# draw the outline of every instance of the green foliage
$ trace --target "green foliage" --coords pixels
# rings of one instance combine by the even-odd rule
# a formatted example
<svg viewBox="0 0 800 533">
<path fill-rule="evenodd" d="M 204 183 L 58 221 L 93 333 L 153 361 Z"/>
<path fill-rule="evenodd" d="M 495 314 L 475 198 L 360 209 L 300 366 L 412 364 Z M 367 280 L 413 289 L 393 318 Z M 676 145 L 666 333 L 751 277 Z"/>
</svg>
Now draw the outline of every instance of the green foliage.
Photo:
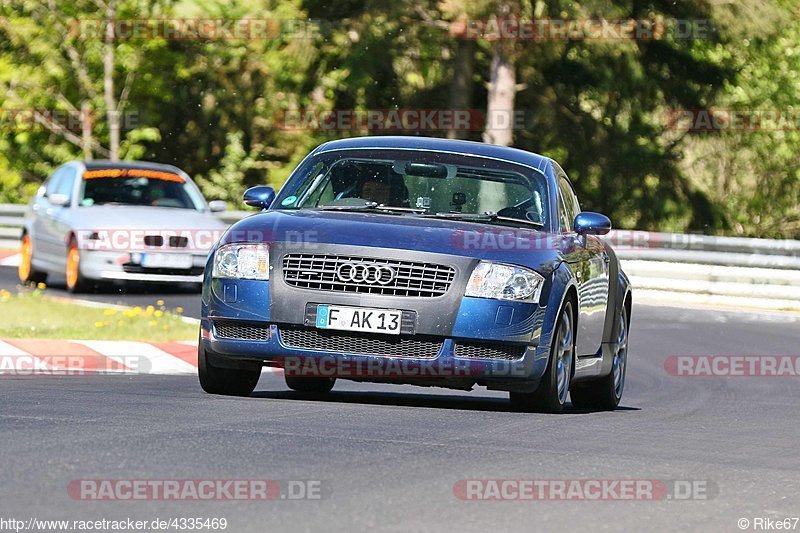
<svg viewBox="0 0 800 533">
<path fill-rule="evenodd" d="M 120 157 L 173 163 L 195 177 L 209 199 L 223 199 L 236 208 L 245 187 L 266 183 L 278 187 L 311 148 L 331 138 L 387 132 L 286 129 L 282 116 L 291 111 L 361 110 L 401 108 L 444 109 L 458 101 L 485 110 L 490 61 L 499 43 L 482 39 L 466 47 L 450 29 L 453 22 L 508 12 L 523 17 L 641 19 L 663 20 L 668 31 L 656 40 L 539 40 L 502 43 L 515 65 L 519 87 L 515 107 L 526 115 L 526 128 L 515 131 L 514 146 L 550 155 L 562 163 L 578 189 L 583 208 L 609 213 L 617 227 L 781 237 L 798 237 L 798 182 L 800 129 L 776 131 L 679 132 L 665 118 L 676 108 L 791 109 L 800 90 L 800 13 L 792 0 L 684 0 L 677 2 L 626 0 L 502 0 L 350 1 L 333 3 L 323 0 L 117 0 L 119 18 L 269 19 L 319 25 L 315 36 L 281 33 L 266 39 L 169 40 L 159 39 L 116 41 L 114 79 L 119 93 L 127 84 L 129 94 L 124 112 L 133 113 L 139 120 L 123 130 Z M 68 21 L 102 17 L 94 0 L 8 0 L 0 11 L 0 108 L 63 109 L 88 103 L 94 116 L 93 133 L 102 147 L 109 143 L 103 96 L 103 43 L 63 32 Z M 24 201 L 56 165 L 83 155 L 80 147 L 60 134 L 40 127 L 24 129 L 4 127 L 0 132 L 0 201 Z M 680 38 L 670 29 L 676 19 L 710 22 L 711 32 L 693 39 Z M 467 54 L 472 73 L 465 94 L 453 95 L 458 56 Z M 459 134 L 480 141 L 480 130 Z M 410 134 L 445 135 L 440 131 Z"/>
</svg>

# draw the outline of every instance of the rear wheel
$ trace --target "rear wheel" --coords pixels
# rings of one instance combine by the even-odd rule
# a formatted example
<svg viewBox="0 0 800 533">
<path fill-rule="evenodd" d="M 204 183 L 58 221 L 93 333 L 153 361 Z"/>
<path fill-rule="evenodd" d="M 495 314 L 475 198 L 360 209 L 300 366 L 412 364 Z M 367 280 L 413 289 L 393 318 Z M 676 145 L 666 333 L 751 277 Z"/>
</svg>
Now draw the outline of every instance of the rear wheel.
<svg viewBox="0 0 800 533">
<path fill-rule="evenodd" d="M 198 376 L 202 388 L 206 393 L 233 396 L 249 396 L 257 385 L 261 372 L 261 368 L 245 369 L 230 369 L 213 366 L 209 361 L 206 352 L 201 346 L 198 350 Z"/>
<path fill-rule="evenodd" d="M 335 383 L 335 378 L 319 378 L 315 377 L 311 378 L 292 376 L 285 376 L 285 380 L 288 387 L 293 390 L 298 392 L 319 393 L 323 394 L 331 391 Z"/>
<path fill-rule="evenodd" d="M 80 251 L 76 242 L 73 238 L 69 244 L 67 254 L 65 274 L 67 290 L 71 293 L 76 293 L 83 292 L 89 287 L 86 279 L 82 274 L 80 268 Z"/>
<path fill-rule="evenodd" d="M 515 409 L 528 412 L 535 412 L 558 413 L 562 412 L 568 395 L 574 366 L 575 342 L 574 308 L 570 301 L 566 301 L 558 319 L 552 338 L 550 356 L 547 369 L 544 374 L 537 390 L 532 393 L 510 393 L 511 404 Z"/>
<path fill-rule="evenodd" d="M 624 306 L 619 315 L 619 325 L 612 363 L 612 371 L 608 376 L 585 383 L 576 384 L 571 393 L 572 404 L 577 407 L 586 408 L 596 408 L 606 410 L 614 410 L 618 405 L 624 390 L 627 362 L 627 354 L 629 327 L 629 317 Z"/>
<path fill-rule="evenodd" d="M 22 238 L 20 257 L 20 263 L 18 267 L 18 276 L 21 282 L 25 284 L 33 284 L 44 283 L 47 278 L 47 273 L 36 270 L 33 266 L 33 247 L 30 235 L 26 234 Z"/>
</svg>

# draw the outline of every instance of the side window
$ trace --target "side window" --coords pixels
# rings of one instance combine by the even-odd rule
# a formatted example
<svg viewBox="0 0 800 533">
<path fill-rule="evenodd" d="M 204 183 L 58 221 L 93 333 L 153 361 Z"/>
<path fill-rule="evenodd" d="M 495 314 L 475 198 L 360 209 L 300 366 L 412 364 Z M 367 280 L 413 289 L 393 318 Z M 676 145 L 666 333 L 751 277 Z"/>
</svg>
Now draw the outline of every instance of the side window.
<svg viewBox="0 0 800 533">
<path fill-rule="evenodd" d="M 559 178 L 560 195 L 564 205 L 565 215 L 568 221 L 567 226 L 562 223 L 562 227 L 569 228 L 570 231 L 575 218 L 580 212 L 580 208 L 578 204 L 577 198 L 570 184 L 563 174 Z"/>
<path fill-rule="evenodd" d="M 56 187 L 55 192 L 59 194 L 63 194 L 67 196 L 71 202 L 73 193 L 76 174 L 76 169 L 71 167 L 63 169 L 61 176 L 61 178 L 55 187 Z"/>
<path fill-rule="evenodd" d="M 567 233 L 571 232 L 572 226 L 572 221 L 569 216 L 566 209 L 563 196 L 563 192 L 560 192 L 559 197 L 558 207 L 560 224 L 562 229 L 562 233 Z"/>
<path fill-rule="evenodd" d="M 45 184 L 44 197 L 47 197 L 57 192 L 61 181 L 64 174 L 64 169 L 59 167 L 48 179 Z"/>
</svg>

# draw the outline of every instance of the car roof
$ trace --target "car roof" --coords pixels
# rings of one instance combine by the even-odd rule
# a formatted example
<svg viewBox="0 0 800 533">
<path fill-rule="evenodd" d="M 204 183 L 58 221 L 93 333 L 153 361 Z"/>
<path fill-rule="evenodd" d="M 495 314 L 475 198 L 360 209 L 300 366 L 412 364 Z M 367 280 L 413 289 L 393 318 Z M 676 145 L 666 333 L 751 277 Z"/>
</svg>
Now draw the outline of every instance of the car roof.
<svg viewBox="0 0 800 533">
<path fill-rule="evenodd" d="M 145 169 L 166 171 L 176 173 L 184 173 L 181 169 L 173 165 L 158 163 L 143 161 L 121 161 L 99 160 L 93 160 L 89 161 L 78 161 L 82 164 L 89 170 L 110 168 L 129 169 Z"/>
<path fill-rule="evenodd" d="M 492 158 L 520 164 L 544 171 L 550 162 L 549 158 L 530 152 L 518 149 L 470 141 L 414 136 L 390 136 L 366 136 L 330 141 L 319 146 L 314 152 L 320 153 L 345 149 L 410 149 L 439 151 Z"/>
</svg>

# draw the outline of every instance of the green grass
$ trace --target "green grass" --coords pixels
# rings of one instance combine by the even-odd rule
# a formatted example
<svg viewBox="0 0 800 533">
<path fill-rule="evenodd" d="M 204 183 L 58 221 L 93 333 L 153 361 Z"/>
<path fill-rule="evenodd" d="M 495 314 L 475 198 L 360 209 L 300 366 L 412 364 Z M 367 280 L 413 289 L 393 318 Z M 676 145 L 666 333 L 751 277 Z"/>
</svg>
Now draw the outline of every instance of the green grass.
<svg viewBox="0 0 800 533">
<path fill-rule="evenodd" d="M 89 307 L 64 300 L 46 297 L 39 289 L 19 291 L 16 295 L 0 289 L 0 338 L 28 338 L 35 339 L 163 341 L 196 340 L 199 326 L 182 321 L 182 309 L 168 310 L 158 301 L 144 308 L 138 307 L 128 310 Z"/>
</svg>

